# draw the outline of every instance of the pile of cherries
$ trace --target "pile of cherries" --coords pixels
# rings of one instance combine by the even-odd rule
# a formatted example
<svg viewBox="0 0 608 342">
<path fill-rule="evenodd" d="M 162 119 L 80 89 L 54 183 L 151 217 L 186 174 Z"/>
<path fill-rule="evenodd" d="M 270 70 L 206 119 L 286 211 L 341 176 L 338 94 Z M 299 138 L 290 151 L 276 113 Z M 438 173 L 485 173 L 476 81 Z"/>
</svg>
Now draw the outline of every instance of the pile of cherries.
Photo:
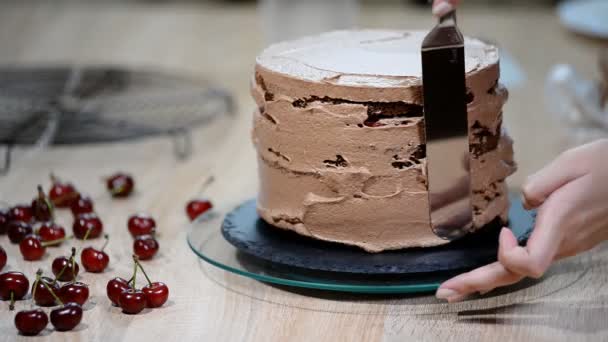
<svg viewBox="0 0 608 342">
<path fill-rule="evenodd" d="M 18 244 L 22 255 L 25 260 L 40 260 L 44 254 L 47 246 L 58 245 L 67 239 L 65 229 L 54 222 L 54 204 L 44 192 L 41 186 L 38 186 L 38 195 L 32 200 L 31 205 L 16 205 L 7 210 L 0 210 L 0 234 L 7 233 L 11 243 Z"/>
<path fill-rule="evenodd" d="M 0 210 L 0 234 L 7 233 L 10 241 L 15 244 L 19 244 L 20 251 L 24 259 L 30 261 L 39 260 L 43 257 L 46 247 L 58 245 L 71 237 L 66 237 L 65 229 L 54 221 L 54 207 L 61 208 L 71 207 L 74 217 L 73 232 L 75 237 L 81 239 L 98 237 L 103 232 L 103 225 L 100 219 L 93 212 L 93 206 L 91 200 L 87 197 L 80 195 L 70 183 L 62 183 L 52 176 L 53 184 L 48 196 L 44 192 L 41 186 L 38 186 L 38 194 L 32 201 L 31 205 L 16 205 L 7 210 Z"/>
<path fill-rule="evenodd" d="M 77 276 L 79 272 L 79 266 L 75 259 L 76 249 L 72 247 L 70 256 L 61 256 L 54 259 L 51 266 L 54 278 L 45 277 L 39 269 L 31 289 L 31 297 L 33 304 L 42 307 L 49 307 L 60 306 L 50 311 L 50 321 L 56 331 L 66 331 L 74 329 L 81 321 L 83 313 L 82 307 L 89 298 L 89 286 L 77 280 Z M 11 300 L 10 309 L 14 310 L 14 301 L 23 299 L 28 292 L 29 282 L 22 272 L 7 272 L 0 275 L 0 296 L 2 300 Z M 47 326 L 49 319 L 43 309 L 32 309 L 18 312 L 15 318 L 15 325 L 22 335 L 37 335 Z"/>
<path fill-rule="evenodd" d="M 14 325 L 22 335 L 38 335 L 50 322 L 57 331 L 73 330 L 82 321 L 83 307 L 89 297 L 89 285 L 77 280 L 81 264 L 87 272 L 102 273 L 107 267 L 111 259 L 104 250 L 108 243 L 108 236 L 103 234 L 103 223 L 94 210 L 94 204 L 90 197 L 81 194 L 71 183 L 63 182 L 51 175 L 52 185 L 47 195 L 39 185 L 37 194 L 29 205 L 16 205 L 6 210 L 0 209 L 0 234 L 7 234 L 10 241 L 18 245 L 24 260 L 34 261 L 42 259 L 47 247 L 60 245 L 72 236 L 67 236 L 65 228 L 54 221 L 54 209 L 70 209 L 73 217 L 73 237 L 84 241 L 102 236 L 106 239 L 100 249 L 89 245 L 80 252 L 80 266 L 76 259 L 77 251 L 72 246 L 69 255 L 55 258 L 51 266 L 53 277 L 44 276 L 42 270 L 38 271 L 31 287 L 31 309 L 17 312 Z M 125 314 L 136 314 L 147 308 L 157 308 L 163 306 L 169 298 L 169 287 L 161 282 L 152 282 L 140 262 L 154 257 L 159 249 L 156 233 L 156 221 L 150 215 L 139 213 L 128 217 L 127 228 L 133 239 L 133 274 L 129 280 L 117 276 L 107 283 L 107 295 L 113 305 L 120 307 Z M 22 272 L 6 272 L 0 275 L 0 300 L 11 300 L 10 310 L 14 310 L 14 301 L 26 298 L 31 284 Z M 133 191 L 135 184 L 132 177 L 122 172 L 105 179 L 107 188 L 112 197 L 119 198 L 128 197 Z M 193 221 L 214 207 L 207 199 L 196 199 L 187 202 L 186 215 Z M 148 283 L 139 289 L 136 282 L 138 271 L 142 272 Z M 7 262 L 7 254 L 0 245 L 0 272 Z M 41 307 L 53 307 L 49 314 L 33 305 Z M 205 185 L 214 180 L 211 176 Z"/>
<path fill-rule="evenodd" d="M 17 205 L 5 210 L 0 210 L 0 234 L 8 233 L 9 240 L 18 245 L 24 259 L 30 261 L 40 260 L 44 255 L 47 246 L 57 246 L 72 237 L 66 237 L 66 230 L 54 221 L 54 208 L 70 208 L 74 217 L 73 232 L 76 238 L 84 240 L 100 236 L 103 231 L 103 224 L 93 209 L 93 203 L 89 197 L 81 195 L 72 184 L 62 182 L 52 175 L 52 186 L 47 196 L 39 185 L 37 195 L 29 205 Z M 50 311 L 50 321 L 57 331 L 71 330 L 81 322 L 83 312 L 82 307 L 89 298 L 89 286 L 76 280 L 80 268 L 76 260 L 76 249 L 72 247 L 70 256 L 61 256 L 54 259 L 51 266 L 54 278 L 45 277 L 39 269 L 31 289 L 32 306 L 49 307 L 60 306 Z M 9 309 L 14 310 L 14 301 L 23 299 L 28 292 L 30 282 L 22 272 L 7 272 L 0 275 L 0 299 L 11 301 Z M 49 323 L 49 316 L 41 309 L 32 308 L 18 312 L 15 318 L 15 325 L 22 335 L 38 335 Z M 80 255 L 81 263 L 87 271 L 97 273 L 102 271 L 109 265 L 109 256 L 103 251 L 109 240 L 105 234 L 105 244 L 99 249 L 90 246 L 83 249 Z M 118 174 L 107 180 L 107 187 L 112 197 L 126 197 L 133 191 L 134 183 L 131 177 L 123 174 Z M 0 245 L 0 270 L 6 265 L 7 257 L 5 250 Z"/>
<path fill-rule="evenodd" d="M 15 326 L 22 335 L 37 335 L 48 325 L 49 317 L 42 309 L 34 308 L 33 304 L 41 306 L 58 306 L 50 311 L 50 321 L 56 331 L 68 331 L 73 329 L 81 322 L 83 314 L 82 306 L 89 296 L 88 288 L 75 281 L 59 286 L 57 278 L 53 279 L 42 276 L 42 270 L 39 270 L 31 290 L 32 294 L 32 307 L 28 310 L 19 311 L 14 318 Z M 7 272 L 0 275 L 0 296 L 2 300 L 11 300 L 9 310 L 14 310 L 14 301 L 23 299 L 29 290 L 29 280 L 22 272 Z"/>
<path fill-rule="evenodd" d="M 125 314 L 138 314 L 145 308 L 157 308 L 162 306 L 167 301 L 169 294 L 169 290 L 166 284 L 159 282 L 152 282 L 139 261 L 137 256 L 133 255 L 134 269 L 132 277 L 128 280 L 120 277 L 115 277 L 108 282 L 106 287 L 107 295 L 110 300 L 115 306 L 119 306 Z M 138 270 L 142 271 L 148 284 L 139 290 L 136 286 L 136 278 Z"/>
</svg>

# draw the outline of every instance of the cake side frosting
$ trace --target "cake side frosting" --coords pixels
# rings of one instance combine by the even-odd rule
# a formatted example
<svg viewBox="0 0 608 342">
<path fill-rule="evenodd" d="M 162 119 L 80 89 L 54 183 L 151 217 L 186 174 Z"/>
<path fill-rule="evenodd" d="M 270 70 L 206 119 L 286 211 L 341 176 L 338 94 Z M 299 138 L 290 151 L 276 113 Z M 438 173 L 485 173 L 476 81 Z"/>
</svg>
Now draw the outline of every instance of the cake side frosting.
<svg viewBox="0 0 608 342">
<path fill-rule="evenodd" d="M 354 245 L 373 252 L 397 248 L 438 245 L 448 242 L 435 236 L 430 230 L 429 219 L 424 133 L 419 65 L 419 48 L 424 32 L 362 31 L 340 31 L 270 47 L 258 59 L 251 89 L 258 108 L 254 114 L 253 140 L 258 152 L 260 184 L 258 211 L 263 219 L 275 226 L 320 239 Z M 514 171 L 512 142 L 502 127 L 502 108 L 508 93 L 498 82 L 498 57 L 495 48 L 477 40 L 467 39 L 467 82 L 473 188 L 474 222 L 477 228 L 497 219 L 505 221 L 508 208 L 508 197 L 505 178 Z M 400 56 L 409 64 L 398 68 L 382 64 L 398 62 Z M 357 64 L 357 60 L 372 58 L 367 64 Z M 339 63 L 342 59 L 350 59 L 344 66 Z"/>
</svg>

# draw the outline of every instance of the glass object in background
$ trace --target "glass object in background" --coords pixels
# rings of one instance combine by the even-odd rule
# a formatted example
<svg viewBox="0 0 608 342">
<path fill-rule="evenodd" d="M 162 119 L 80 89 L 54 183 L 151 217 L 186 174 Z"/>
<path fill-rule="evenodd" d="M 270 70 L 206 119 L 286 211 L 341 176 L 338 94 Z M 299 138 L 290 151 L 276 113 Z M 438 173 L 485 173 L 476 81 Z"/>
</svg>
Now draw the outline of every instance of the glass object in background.
<svg viewBox="0 0 608 342">
<path fill-rule="evenodd" d="M 568 0 L 561 3 L 557 10 L 560 20 L 564 26 L 571 30 L 580 34 L 601 39 L 608 39 L 608 1 L 604 0 Z"/>
<path fill-rule="evenodd" d="M 546 103 L 551 113 L 555 115 L 564 128 L 572 146 L 580 145 L 598 139 L 608 137 L 608 106 L 606 102 L 606 86 L 608 79 L 597 80 L 588 80 L 579 75 L 571 65 L 556 65 L 550 70 L 546 84 Z M 602 70 L 608 70 L 603 59 L 600 60 Z M 608 78 L 608 73 L 602 77 Z"/>
<path fill-rule="evenodd" d="M 261 0 L 259 3 L 259 12 L 267 44 L 296 38 L 308 35 L 312 35 L 327 31 L 352 28 L 355 24 L 359 13 L 359 0 Z"/>
</svg>

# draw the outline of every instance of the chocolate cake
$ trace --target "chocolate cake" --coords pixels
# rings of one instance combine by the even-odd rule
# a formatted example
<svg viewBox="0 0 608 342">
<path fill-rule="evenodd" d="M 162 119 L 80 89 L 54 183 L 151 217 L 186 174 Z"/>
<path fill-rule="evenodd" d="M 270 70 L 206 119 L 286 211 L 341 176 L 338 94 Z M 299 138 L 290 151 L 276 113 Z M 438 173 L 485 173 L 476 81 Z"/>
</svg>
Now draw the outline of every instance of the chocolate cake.
<svg viewBox="0 0 608 342">
<path fill-rule="evenodd" d="M 449 242 L 434 235 L 430 227 L 428 191 L 426 173 L 420 46 L 426 32 L 418 31 L 408 32 L 375 30 L 338 31 L 269 46 L 258 56 L 251 88 L 256 104 L 252 136 L 258 155 L 260 190 L 257 204 L 259 215 L 271 225 L 317 239 L 358 246 L 370 252 L 411 247 L 435 246 Z M 474 222 L 474 231 L 495 220 L 506 222 L 509 203 L 505 178 L 515 171 L 512 142 L 502 126 L 502 107 L 507 98 L 507 91 L 499 82 L 498 48 L 468 37 L 465 44 L 466 58 L 466 73 Z"/>
</svg>

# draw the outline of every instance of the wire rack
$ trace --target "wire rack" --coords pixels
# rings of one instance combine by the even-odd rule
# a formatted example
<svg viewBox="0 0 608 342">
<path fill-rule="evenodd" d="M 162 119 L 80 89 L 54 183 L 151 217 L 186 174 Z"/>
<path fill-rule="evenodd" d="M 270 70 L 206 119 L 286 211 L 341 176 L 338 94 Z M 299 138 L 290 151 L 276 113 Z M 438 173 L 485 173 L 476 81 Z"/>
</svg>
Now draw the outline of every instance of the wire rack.
<svg viewBox="0 0 608 342">
<path fill-rule="evenodd" d="M 13 145 L 30 144 L 40 147 L 55 144 L 72 144 L 114 142 L 158 135 L 167 135 L 174 138 L 177 156 L 183 158 L 190 154 L 189 133 L 192 128 L 203 125 L 222 115 L 231 115 L 235 111 L 233 98 L 228 92 L 212 85 L 205 80 L 156 71 L 130 70 L 113 67 L 30 67 L 26 68 L 0 68 L 0 144 L 7 146 L 3 170 L 7 171 L 10 165 L 10 152 Z"/>
</svg>

